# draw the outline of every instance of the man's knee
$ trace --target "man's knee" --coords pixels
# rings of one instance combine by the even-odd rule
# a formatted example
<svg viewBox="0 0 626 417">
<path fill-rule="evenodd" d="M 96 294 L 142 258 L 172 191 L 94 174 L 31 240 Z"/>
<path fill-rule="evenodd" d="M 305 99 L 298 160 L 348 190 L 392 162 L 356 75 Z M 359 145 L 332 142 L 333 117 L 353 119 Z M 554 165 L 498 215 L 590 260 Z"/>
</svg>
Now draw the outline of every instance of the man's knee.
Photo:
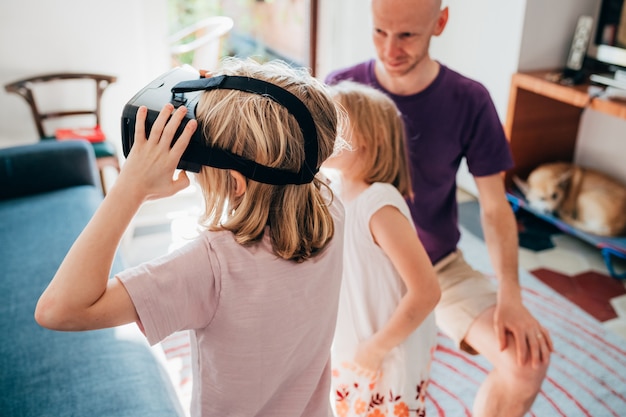
<svg viewBox="0 0 626 417">
<path fill-rule="evenodd" d="M 509 380 L 509 383 L 519 388 L 526 387 L 531 393 L 539 390 L 543 381 L 547 374 L 550 362 L 550 353 L 546 354 L 537 365 L 533 365 L 531 359 L 526 357 L 522 364 L 519 363 L 515 346 L 510 346 L 502 352 L 502 358 L 495 365 L 498 370 L 502 375 L 502 377 Z"/>
</svg>

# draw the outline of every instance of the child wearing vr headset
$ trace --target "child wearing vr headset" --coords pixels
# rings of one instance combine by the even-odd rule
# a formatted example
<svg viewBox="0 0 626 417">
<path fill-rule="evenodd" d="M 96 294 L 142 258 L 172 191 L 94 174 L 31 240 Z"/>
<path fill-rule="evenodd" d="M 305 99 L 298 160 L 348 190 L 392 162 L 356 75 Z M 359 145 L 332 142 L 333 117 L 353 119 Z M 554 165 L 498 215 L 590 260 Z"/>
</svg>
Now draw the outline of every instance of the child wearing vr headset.
<svg viewBox="0 0 626 417">
<path fill-rule="evenodd" d="M 228 59 L 222 63 L 219 85 L 210 79 L 193 82 L 207 85 L 195 109 L 195 119 L 188 120 L 179 137 L 174 137 L 189 109 L 166 103 L 151 126 L 146 126 L 148 109 L 141 105 L 136 114 L 133 146 L 118 178 L 93 217 L 74 244 L 37 304 L 35 315 L 39 324 L 50 329 L 76 331 L 104 328 L 137 322 L 151 345 L 180 330 L 191 330 L 193 378 L 191 416 L 253 415 L 258 416 L 332 416 L 329 399 L 331 375 L 330 350 L 336 320 L 343 256 L 343 206 L 333 197 L 324 180 L 315 175 L 323 161 L 333 153 L 341 116 L 324 86 L 306 72 L 278 62 L 259 64 L 251 60 Z M 126 228 L 143 202 L 172 195 L 189 185 L 187 172 L 174 173 L 196 129 L 201 129 L 207 156 L 214 150 L 224 151 L 225 158 L 202 167 L 197 175 L 206 205 L 201 221 L 205 230 L 194 240 L 167 255 L 108 278 L 114 255 Z"/>
</svg>

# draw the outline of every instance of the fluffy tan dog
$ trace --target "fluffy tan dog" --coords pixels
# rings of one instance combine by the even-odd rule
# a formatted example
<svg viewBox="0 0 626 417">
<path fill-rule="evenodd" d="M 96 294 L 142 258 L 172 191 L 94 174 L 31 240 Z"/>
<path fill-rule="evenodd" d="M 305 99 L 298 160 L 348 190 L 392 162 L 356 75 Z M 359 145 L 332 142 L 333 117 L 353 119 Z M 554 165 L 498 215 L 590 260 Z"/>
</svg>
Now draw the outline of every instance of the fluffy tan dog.
<svg viewBox="0 0 626 417">
<path fill-rule="evenodd" d="M 614 179 L 600 172 L 567 163 L 544 163 L 532 171 L 525 183 L 515 176 L 514 180 L 523 193 L 531 208 L 541 212 L 556 214 L 565 222 L 583 231 L 602 236 L 618 236 L 626 233 L 626 186 Z"/>
</svg>

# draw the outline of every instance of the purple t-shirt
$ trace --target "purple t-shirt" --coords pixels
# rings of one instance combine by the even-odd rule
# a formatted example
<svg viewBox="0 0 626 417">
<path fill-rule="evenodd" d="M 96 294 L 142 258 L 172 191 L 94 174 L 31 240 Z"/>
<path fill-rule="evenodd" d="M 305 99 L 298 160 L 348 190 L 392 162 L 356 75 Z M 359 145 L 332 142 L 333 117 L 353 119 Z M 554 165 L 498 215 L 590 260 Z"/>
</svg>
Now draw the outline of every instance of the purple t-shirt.
<svg viewBox="0 0 626 417">
<path fill-rule="evenodd" d="M 326 83 L 333 85 L 342 80 L 351 80 L 375 87 L 389 95 L 395 102 L 403 116 L 407 131 L 408 149 L 415 199 L 408 202 L 418 233 L 433 263 L 455 250 L 460 237 L 456 196 L 456 174 L 462 159 L 466 158 L 469 170 L 474 177 L 486 176 L 510 169 L 513 165 L 510 148 L 491 98 L 484 86 L 442 65 L 436 78 L 425 90 L 413 95 L 403 96 L 392 94 L 379 84 L 374 73 L 375 60 L 371 60 L 352 67 L 336 71 L 327 76 Z"/>
</svg>

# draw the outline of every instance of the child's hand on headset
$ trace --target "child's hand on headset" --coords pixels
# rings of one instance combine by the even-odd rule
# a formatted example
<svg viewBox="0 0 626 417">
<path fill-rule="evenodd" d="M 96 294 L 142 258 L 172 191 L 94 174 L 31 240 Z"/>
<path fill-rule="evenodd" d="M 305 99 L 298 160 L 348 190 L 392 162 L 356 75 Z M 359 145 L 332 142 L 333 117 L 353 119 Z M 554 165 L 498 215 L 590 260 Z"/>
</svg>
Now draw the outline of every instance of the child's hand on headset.
<svg viewBox="0 0 626 417">
<path fill-rule="evenodd" d="M 144 201 L 171 196 L 189 185 L 189 179 L 184 171 L 180 171 L 178 177 L 174 177 L 177 166 L 197 126 L 197 120 L 190 120 L 186 125 L 183 132 L 172 146 L 172 141 L 177 130 L 186 113 L 187 109 L 183 105 L 175 110 L 172 104 L 168 103 L 162 109 L 152 127 L 149 136 L 146 141 L 145 124 L 148 109 L 143 105 L 138 109 L 135 126 L 135 141 L 118 180 L 129 186 L 127 191 Z"/>
</svg>

